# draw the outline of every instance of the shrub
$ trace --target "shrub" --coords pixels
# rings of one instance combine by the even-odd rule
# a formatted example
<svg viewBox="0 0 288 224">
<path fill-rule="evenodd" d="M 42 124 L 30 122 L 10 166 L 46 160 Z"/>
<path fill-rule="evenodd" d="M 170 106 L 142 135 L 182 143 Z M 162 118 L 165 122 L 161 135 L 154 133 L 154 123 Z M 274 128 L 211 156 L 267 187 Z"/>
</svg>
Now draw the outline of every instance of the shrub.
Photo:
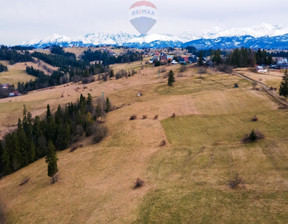
<svg viewBox="0 0 288 224">
<path fill-rule="evenodd" d="M 161 142 L 159 146 L 162 147 L 166 146 L 166 141 L 165 140 L 161 141 Z"/>
<path fill-rule="evenodd" d="M 251 120 L 251 121 L 256 122 L 258 121 L 258 117 L 255 115 Z"/>
<path fill-rule="evenodd" d="M 142 119 L 144 120 L 147 119 L 147 115 L 143 115 Z"/>
<path fill-rule="evenodd" d="M 82 79 L 82 84 L 86 84 L 90 83 L 95 82 L 95 80 L 94 76 L 90 76 Z"/>
<path fill-rule="evenodd" d="M 101 125 L 98 125 L 97 128 L 95 128 L 94 134 L 93 141 L 95 144 L 101 142 L 106 136 L 108 132 L 108 130 L 105 126 Z"/>
<path fill-rule="evenodd" d="M 73 152 L 79 148 L 80 147 L 81 148 L 84 146 L 82 144 L 78 145 L 80 144 L 73 144 L 71 147 L 69 152 Z"/>
<path fill-rule="evenodd" d="M 137 70 L 136 72 L 133 68 L 132 72 L 132 76 L 135 76 L 133 75 L 137 74 Z"/>
<path fill-rule="evenodd" d="M 108 74 L 104 74 L 103 76 L 102 74 L 102 80 L 105 82 L 109 81 L 108 80 L 109 75 Z"/>
<path fill-rule="evenodd" d="M 181 65 L 180 70 L 180 72 L 183 72 L 187 70 L 187 65 Z"/>
<path fill-rule="evenodd" d="M 121 78 L 124 77 L 128 77 L 128 75 L 127 71 L 122 69 L 123 70 L 121 70 L 117 72 L 115 77 L 116 79 L 116 80 Z"/>
<path fill-rule="evenodd" d="M 80 77 L 82 76 L 76 75 L 72 77 L 71 80 L 72 82 L 76 83 L 80 81 L 81 81 L 82 78 Z"/>
<path fill-rule="evenodd" d="M 157 115 L 155 115 L 154 118 L 154 120 L 157 120 L 159 116 Z"/>
<path fill-rule="evenodd" d="M 265 138 L 265 137 L 260 131 L 256 131 L 252 130 L 250 134 L 245 135 L 244 140 L 243 138 L 243 143 L 252 143 Z"/>
<path fill-rule="evenodd" d="M 234 178 L 230 181 L 229 182 L 229 187 L 232 189 L 236 189 L 240 186 L 239 185 L 243 183 L 243 182 L 242 178 L 237 174 L 239 173 L 237 173 Z"/>
<path fill-rule="evenodd" d="M 144 186 L 144 181 L 139 178 L 138 177 L 134 185 L 133 189 L 138 189 Z"/>
<path fill-rule="evenodd" d="M 135 115 L 131 115 L 130 118 L 130 120 L 136 120 L 137 118 L 137 116 Z"/>
<path fill-rule="evenodd" d="M 239 88 L 239 84 L 237 83 L 235 83 L 234 86 L 234 88 Z"/>
<path fill-rule="evenodd" d="M 174 112 L 171 117 L 171 118 L 175 118 L 176 116 L 176 114 Z"/>
<path fill-rule="evenodd" d="M 230 74 L 231 73 L 233 72 L 233 67 L 226 64 L 221 64 L 217 66 L 218 71 Z"/>
</svg>

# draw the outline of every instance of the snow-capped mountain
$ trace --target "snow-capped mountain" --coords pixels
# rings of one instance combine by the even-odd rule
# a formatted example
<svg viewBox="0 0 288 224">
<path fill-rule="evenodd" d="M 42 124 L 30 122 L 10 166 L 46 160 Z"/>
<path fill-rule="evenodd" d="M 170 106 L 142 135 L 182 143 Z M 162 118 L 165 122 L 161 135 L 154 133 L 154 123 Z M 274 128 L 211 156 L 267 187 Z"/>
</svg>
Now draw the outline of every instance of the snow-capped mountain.
<svg viewBox="0 0 288 224">
<path fill-rule="evenodd" d="M 280 36 L 288 33 L 288 26 L 280 25 L 273 25 L 265 23 L 262 23 L 262 24 L 255 26 L 243 28 L 234 28 L 226 30 L 222 30 L 216 27 L 216 31 L 208 32 L 204 33 L 201 37 L 201 38 L 208 39 L 213 39 L 221 37 L 232 37 L 237 36 L 235 37 L 244 36 L 251 36 L 257 38 L 267 36 L 272 37 L 276 36 Z"/>
<path fill-rule="evenodd" d="M 120 32 L 116 34 L 92 33 L 82 36 L 76 38 L 72 38 L 55 34 L 52 36 L 38 41 L 34 40 L 23 43 L 20 45 L 27 46 L 32 46 L 38 48 L 42 48 L 53 45 L 60 45 L 64 47 L 81 46 L 97 46 L 110 45 L 142 48 L 147 47 L 155 48 L 162 47 L 171 47 L 194 46 L 198 48 L 232 48 L 245 46 L 246 47 L 275 48 L 288 49 L 287 35 L 288 33 L 288 26 L 266 24 L 264 23 L 256 26 L 245 28 L 235 28 L 227 30 L 223 30 L 216 28 L 212 31 L 205 32 L 201 34 L 184 33 L 179 35 L 161 34 L 150 34 L 143 36 L 132 35 Z"/>
</svg>

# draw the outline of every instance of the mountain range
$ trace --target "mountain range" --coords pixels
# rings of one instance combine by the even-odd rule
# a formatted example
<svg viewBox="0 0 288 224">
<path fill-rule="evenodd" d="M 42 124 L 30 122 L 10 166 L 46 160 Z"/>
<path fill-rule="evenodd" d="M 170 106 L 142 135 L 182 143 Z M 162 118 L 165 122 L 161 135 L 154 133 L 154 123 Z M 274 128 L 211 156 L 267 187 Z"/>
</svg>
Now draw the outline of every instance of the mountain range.
<svg viewBox="0 0 288 224">
<path fill-rule="evenodd" d="M 216 28 L 212 31 L 196 34 L 184 33 L 179 35 L 163 34 L 150 34 L 143 36 L 139 36 L 121 32 L 116 34 L 94 33 L 90 33 L 84 36 L 73 38 L 62 35 L 54 34 L 53 36 L 40 40 L 34 40 L 22 43 L 21 46 L 31 46 L 37 48 L 42 48 L 53 45 L 59 45 L 65 47 L 70 47 L 75 46 L 79 47 L 92 46 L 102 46 L 107 45 L 128 47 L 145 48 L 181 47 L 192 46 L 196 47 L 198 49 L 207 49 L 211 48 L 230 49 L 240 47 L 256 48 L 275 49 L 279 49 L 283 50 L 288 49 L 288 26 L 266 24 L 264 23 L 257 26 L 242 28 L 235 28 L 227 30 L 223 30 Z"/>
</svg>

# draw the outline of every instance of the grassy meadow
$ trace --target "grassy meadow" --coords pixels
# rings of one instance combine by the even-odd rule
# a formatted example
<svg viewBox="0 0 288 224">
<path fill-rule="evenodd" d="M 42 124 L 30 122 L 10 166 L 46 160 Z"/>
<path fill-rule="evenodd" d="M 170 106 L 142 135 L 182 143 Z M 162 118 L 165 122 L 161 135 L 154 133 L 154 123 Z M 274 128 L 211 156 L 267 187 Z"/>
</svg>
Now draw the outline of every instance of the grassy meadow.
<svg viewBox="0 0 288 224">
<path fill-rule="evenodd" d="M 263 91 L 253 90 L 251 82 L 232 75 L 223 74 L 211 70 L 206 74 L 199 75 L 195 69 L 189 69 L 179 77 L 179 66 L 166 67 L 167 72 L 157 78 L 159 68 L 143 67 L 140 62 L 126 65 L 128 69 L 135 69 L 139 72 L 134 77 L 108 81 L 107 83 L 97 82 L 83 86 L 75 84 L 67 85 L 32 93 L 21 97 L 16 101 L 0 100 L 0 121 L 4 122 L 10 114 L 20 113 L 23 103 L 28 103 L 28 109 L 37 114 L 43 114 L 47 101 L 55 109 L 59 102 L 64 103 L 75 100 L 82 94 L 91 93 L 94 99 L 103 92 L 118 109 L 108 114 L 105 123 L 109 130 L 108 136 L 99 144 L 93 145 L 90 139 L 83 140 L 83 147 L 69 154 L 69 149 L 58 153 L 59 183 L 50 186 L 44 159 L 38 161 L 19 171 L 0 180 L 0 198 L 5 206 L 8 223 L 169 223 L 288 223 L 288 109 L 282 109 Z M 261 131 L 266 138 L 256 143 L 243 144 L 242 140 L 245 134 L 249 134 L 252 129 Z M 167 79 L 162 77 L 171 69 L 175 70 L 176 84 L 171 88 L 167 86 Z M 242 180 L 237 189 L 230 189 L 229 182 L 235 179 L 237 173 Z M 142 188 L 134 190 L 133 186 L 137 178 L 141 178 L 145 182 Z M 25 186 L 18 186 L 25 177 L 31 178 Z M 130 115 L 137 115 L 137 120 L 129 121 Z M 114 70 L 125 68 L 124 65 L 115 65 Z M 163 139 L 167 142 L 165 147 L 158 146 Z M 257 122 L 250 121 L 255 115 L 259 118 Z M 139 90 L 143 93 L 143 97 L 136 97 Z M 233 88 L 236 82 L 240 88 Z M 177 117 L 170 117 L 174 112 Z M 144 114 L 147 118 L 141 119 Z M 158 119 L 153 118 L 158 114 Z"/>
</svg>

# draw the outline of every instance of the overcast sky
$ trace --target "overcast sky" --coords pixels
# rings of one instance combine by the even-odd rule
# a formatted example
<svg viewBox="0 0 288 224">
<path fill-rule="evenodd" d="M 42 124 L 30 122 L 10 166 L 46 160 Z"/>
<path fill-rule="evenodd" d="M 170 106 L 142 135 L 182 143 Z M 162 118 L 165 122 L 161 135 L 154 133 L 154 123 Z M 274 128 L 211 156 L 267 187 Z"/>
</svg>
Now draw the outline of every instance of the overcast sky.
<svg viewBox="0 0 288 224">
<path fill-rule="evenodd" d="M 121 31 L 133 34 L 137 34 L 134 28 L 129 24 L 128 13 L 129 7 L 136 1 L 124 0 L 0 0 L 0 44 L 16 44 L 27 40 L 36 39 L 42 39 L 55 33 L 72 37 L 76 37 L 82 35 L 95 32 L 114 33 Z M 213 29 L 214 27 L 218 27 L 222 29 L 237 27 L 244 27 L 257 25 L 263 23 L 267 23 L 284 25 L 288 25 L 288 0 L 276 0 L 272 1 L 264 0 L 174 0 L 150 0 L 158 7 L 158 22 L 149 33 L 164 33 L 179 34 L 184 32 L 197 33 Z"/>
</svg>

